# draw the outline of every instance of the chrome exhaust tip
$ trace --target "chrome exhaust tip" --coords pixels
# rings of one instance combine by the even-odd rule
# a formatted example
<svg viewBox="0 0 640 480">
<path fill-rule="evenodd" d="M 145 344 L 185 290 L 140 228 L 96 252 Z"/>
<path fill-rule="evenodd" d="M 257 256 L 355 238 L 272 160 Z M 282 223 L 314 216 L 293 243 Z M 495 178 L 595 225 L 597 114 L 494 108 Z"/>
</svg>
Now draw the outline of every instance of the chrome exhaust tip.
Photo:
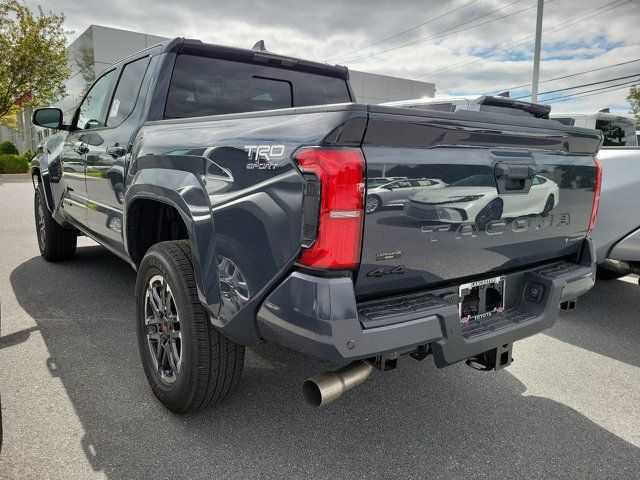
<svg viewBox="0 0 640 480">
<path fill-rule="evenodd" d="M 336 371 L 320 373 L 304 381 L 302 389 L 305 402 L 312 407 L 320 407 L 340 397 L 343 393 L 364 382 L 372 372 L 374 367 L 370 363 L 360 360 L 347 365 Z"/>
</svg>

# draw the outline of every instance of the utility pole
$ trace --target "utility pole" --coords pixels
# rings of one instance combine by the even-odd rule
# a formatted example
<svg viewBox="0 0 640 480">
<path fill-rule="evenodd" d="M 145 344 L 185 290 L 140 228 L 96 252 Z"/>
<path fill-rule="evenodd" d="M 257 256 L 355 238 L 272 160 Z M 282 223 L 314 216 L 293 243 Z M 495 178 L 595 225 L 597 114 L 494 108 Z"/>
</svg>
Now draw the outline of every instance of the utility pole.
<svg viewBox="0 0 640 480">
<path fill-rule="evenodd" d="M 538 97 L 539 68 L 540 66 L 541 38 L 542 31 L 543 11 L 544 0 L 538 0 L 535 42 L 534 63 L 533 70 L 532 93 L 531 97 L 533 103 L 537 103 Z"/>
</svg>

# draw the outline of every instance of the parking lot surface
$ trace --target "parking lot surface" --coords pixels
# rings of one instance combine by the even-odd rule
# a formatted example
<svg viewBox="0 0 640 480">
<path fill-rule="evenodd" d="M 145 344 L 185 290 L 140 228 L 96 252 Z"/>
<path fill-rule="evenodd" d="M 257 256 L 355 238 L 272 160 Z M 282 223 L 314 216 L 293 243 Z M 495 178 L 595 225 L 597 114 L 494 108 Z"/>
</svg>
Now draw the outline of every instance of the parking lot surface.
<svg viewBox="0 0 640 480">
<path fill-rule="evenodd" d="M 177 416 L 164 409 L 151 393 L 140 365 L 132 317 L 135 274 L 130 266 L 87 239 L 81 239 L 75 260 L 51 265 L 39 256 L 33 217 L 33 188 L 27 180 L 0 181 L 0 300 L 1 304 L 0 379 L 5 437 L 0 462 L 0 478 L 120 479 L 125 478 L 387 478 L 622 478 L 636 478 L 640 469 L 640 287 L 635 276 L 597 284 L 594 290 L 579 301 L 578 310 L 563 314 L 553 329 L 515 344 L 513 365 L 499 372 L 477 372 L 461 364 L 438 371 L 430 359 L 420 362 L 404 357 L 395 371 L 375 374 L 364 384 L 325 408 L 314 410 L 302 404 L 301 383 L 308 376 L 334 366 L 269 344 L 248 348 L 243 378 L 236 393 L 224 404 L 190 416 Z"/>
</svg>

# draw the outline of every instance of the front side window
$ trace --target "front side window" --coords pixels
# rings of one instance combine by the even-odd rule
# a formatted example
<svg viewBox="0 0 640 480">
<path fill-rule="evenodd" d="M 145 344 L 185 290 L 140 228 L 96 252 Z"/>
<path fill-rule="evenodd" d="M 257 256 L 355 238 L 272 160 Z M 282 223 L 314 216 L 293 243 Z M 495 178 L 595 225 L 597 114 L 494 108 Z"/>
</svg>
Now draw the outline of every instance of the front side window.
<svg viewBox="0 0 640 480">
<path fill-rule="evenodd" d="M 310 105 L 349 102 L 350 97 L 346 81 L 338 78 L 256 64 L 182 54 L 177 57 L 169 89 L 165 111 L 165 118 L 179 118 L 226 114 L 276 109 Z"/>
<path fill-rule="evenodd" d="M 105 125 L 101 117 L 104 105 L 107 99 L 107 94 L 117 71 L 114 70 L 101 77 L 93 86 L 85 97 L 79 109 L 77 125 L 77 129 L 83 130 L 104 127 Z"/>
<path fill-rule="evenodd" d="M 114 94 L 107 118 L 107 126 L 113 127 L 122 123 L 131 113 L 134 109 L 146 70 L 150 59 L 146 57 L 127 64 L 124 68 Z"/>
<path fill-rule="evenodd" d="M 410 188 L 412 186 L 410 182 L 408 181 L 399 181 L 391 184 L 388 186 L 392 189 L 406 188 Z"/>
<path fill-rule="evenodd" d="M 411 182 L 412 186 L 417 187 L 425 187 L 430 186 L 435 184 L 436 182 L 430 180 L 424 179 L 422 180 L 412 180 Z"/>
</svg>

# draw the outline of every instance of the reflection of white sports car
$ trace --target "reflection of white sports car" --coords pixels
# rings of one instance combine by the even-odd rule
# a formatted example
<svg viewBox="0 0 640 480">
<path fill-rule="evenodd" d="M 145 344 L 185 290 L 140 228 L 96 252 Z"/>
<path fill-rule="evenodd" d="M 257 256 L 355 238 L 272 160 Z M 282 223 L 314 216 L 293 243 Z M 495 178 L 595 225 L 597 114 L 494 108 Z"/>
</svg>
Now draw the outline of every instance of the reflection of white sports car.
<svg viewBox="0 0 640 480">
<path fill-rule="evenodd" d="M 425 220 L 449 223 L 475 222 L 480 229 L 484 228 L 488 222 L 504 218 L 513 218 L 525 215 L 539 214 L 546 217 L 559 202 L 559 188 L 556 183 L 540 175 L 534 177 L 531 188 L 528 194 L 516 194 L 499 196 L 496 188 L 494 176 L 490 175 L 474 175 L 452 183 L 445 187 L 437 190 L 422 192 L 412 196 L 405 206 L 405 215 L 418 220 Z"/>
<path fill-rule="evenodd" d="M 439 179 L 424 179 L 402 179 L 394 181 L 372 188 L 368 187 L 367 191 L 366 212 L 371 213 L 383 207 L 396 206 L 403 206 L 409 198 L 425 190 L 444 187 L 446 184 Z"/>
</svg>

